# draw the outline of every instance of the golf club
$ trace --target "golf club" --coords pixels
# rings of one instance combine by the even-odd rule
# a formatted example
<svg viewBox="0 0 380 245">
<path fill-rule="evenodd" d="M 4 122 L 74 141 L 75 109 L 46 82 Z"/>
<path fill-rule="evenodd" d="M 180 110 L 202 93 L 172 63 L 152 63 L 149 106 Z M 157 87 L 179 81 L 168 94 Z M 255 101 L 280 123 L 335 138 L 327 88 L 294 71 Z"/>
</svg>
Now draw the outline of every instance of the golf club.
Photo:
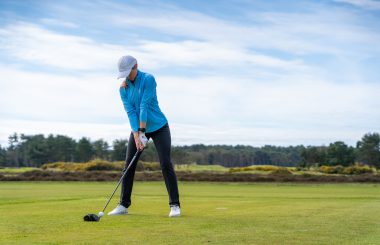
<svg viewBox="0 0 380 245">
<path fill-rule="evenodd" d="M 138 150 L 130 162 L 128 166 L 124 171 L 124 172 L 119 181 L 116 187 L 102 211 L 97 215 L 95 214 L 88 214 L 83 217 L 84 221 L 94 222 L 98 222 L 103 215 L 105 210 L 115 193 L 123 179 L 130 168 L 133 164 L 134 164 L 135 160 L 142 151 L 140 151 Z"/>
</svg>

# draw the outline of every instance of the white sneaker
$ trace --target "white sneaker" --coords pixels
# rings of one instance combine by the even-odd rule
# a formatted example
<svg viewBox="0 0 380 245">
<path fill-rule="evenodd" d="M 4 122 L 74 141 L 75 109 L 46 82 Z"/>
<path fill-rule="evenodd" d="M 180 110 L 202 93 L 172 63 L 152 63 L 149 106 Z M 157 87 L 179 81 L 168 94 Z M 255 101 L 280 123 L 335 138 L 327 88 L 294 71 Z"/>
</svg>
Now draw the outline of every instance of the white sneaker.
<svg viewBox="0 0 380 245">
<path fill-rule="evenodd" d="M 170 206 L 171 210 L 169 214 L 169 217 L 176 217 L 180 216 L 180 207 L 177 205 L 172 205 Z"/>
<path fill-rule="evenodd" d="M 128 214 L 128 209 L 125 207 L 119 204 L 118 203 L 117 207 L 107 214 L 110 215 L 124 215 Z"/>
</svg>

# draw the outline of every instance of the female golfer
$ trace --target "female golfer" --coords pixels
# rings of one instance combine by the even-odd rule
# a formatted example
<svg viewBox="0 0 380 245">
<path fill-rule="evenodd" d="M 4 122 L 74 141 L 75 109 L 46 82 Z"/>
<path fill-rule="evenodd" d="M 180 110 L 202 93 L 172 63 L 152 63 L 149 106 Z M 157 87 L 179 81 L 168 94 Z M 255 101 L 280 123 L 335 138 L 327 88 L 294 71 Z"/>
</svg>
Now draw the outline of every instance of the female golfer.
<svg viewBox="0 0 380 245">
<path fill-rule="evenodd" d="M 138 69 L 137 60 L 133 57 L 128 55 L 120 58 L 118 64 L 119 73 L 118 78 L 125 78 L 120 87 L 120 93 L 123 104 L 128 116 L 132 131 L 128 143 L 125 170 L 128 166 L 137 150 L 140 153 L 135 161 L 137 161 L 149 138 L 152 138 L 158 153 L 160 164 L 168 193 L 170 209 L 169 217 L 173 217 L 180 216 L 180 208 L 179 195 L 176 174 L 171 161 L 171 137 L 168 122 L 165 116 L 159 108 L 156 91 L 156 83 L 153 76 Z M 128 208 L 131 204 L 131 195 L 136 164 L 133 164 L 125 176 L 122 183 L 120 202 L 115 209 L 108 213 L 108 215 L 119 215 L 128 214 Z"/>
</svg>

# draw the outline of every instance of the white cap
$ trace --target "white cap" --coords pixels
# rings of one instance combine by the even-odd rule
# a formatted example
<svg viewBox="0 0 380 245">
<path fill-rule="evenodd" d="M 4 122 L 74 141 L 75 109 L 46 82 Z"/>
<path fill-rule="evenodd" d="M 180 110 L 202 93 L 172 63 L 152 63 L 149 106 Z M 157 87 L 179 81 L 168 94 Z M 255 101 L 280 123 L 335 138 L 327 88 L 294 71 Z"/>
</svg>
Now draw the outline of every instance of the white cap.
<svg viewBox="0 0 380 245">
<path fill-rule="evenodd" d="M 131 71 L 135 64 L 137 64 L 137 60 L 133 57 L 129 55 L 125 56 L 123 56 L 119 59 L 118 63 L 118 67 L 119 73 L 117 78 L 124 78 L 128 77 Z"/>
</svg>

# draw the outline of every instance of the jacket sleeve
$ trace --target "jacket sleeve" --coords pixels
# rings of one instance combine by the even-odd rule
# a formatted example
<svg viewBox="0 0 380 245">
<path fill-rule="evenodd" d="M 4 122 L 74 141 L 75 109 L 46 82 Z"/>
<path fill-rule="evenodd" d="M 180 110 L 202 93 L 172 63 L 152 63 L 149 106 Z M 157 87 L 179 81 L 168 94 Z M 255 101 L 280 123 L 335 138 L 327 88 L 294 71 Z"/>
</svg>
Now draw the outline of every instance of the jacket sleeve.
<svg viewBox="0 0 380 245">
<path fill-rule="evenodd" d="M 120 90 L 120 94 L 124 107 L 124 108 L 127 113 L 131 127 L 131 128 L 133 132 L 137 132 L 138 130 L 138 119 L 136 110 L 134 105 L 133 105 L 128 101 L 127 97 L 126 90 L 124 87 L 120 87 L 119 92 Z"/>
<path fill-rule="evenodd" d="M 140 122 L 147 122 L 148 107 L 150 103 L 156 94 L 156 82 L 153 76 L 148 76 L 145 81 L 142 98 L 141 100 L 140 107 L 140 114 L 139 116 Z"/>
</svg>

